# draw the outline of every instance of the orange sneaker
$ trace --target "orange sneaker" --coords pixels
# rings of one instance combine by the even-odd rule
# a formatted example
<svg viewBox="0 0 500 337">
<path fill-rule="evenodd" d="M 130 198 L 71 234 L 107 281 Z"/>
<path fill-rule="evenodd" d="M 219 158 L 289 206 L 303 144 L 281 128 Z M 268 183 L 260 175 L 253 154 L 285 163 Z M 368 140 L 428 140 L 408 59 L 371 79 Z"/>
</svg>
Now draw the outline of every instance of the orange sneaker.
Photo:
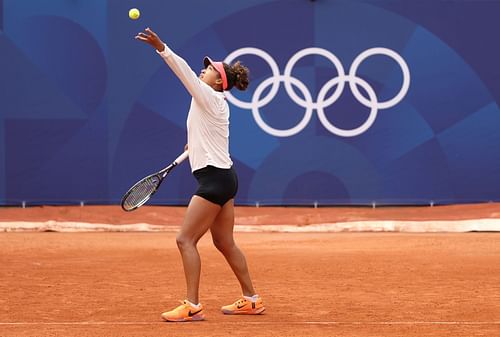
<svg viewBox="0 0 500 337">
<path fill-rule="evenodd" d="M 186 300 L 181 301 L 181 305 L 170 311 L 162 313 L 161 317 L 166 321 L 171 322 L 199 321 L 204 320 L 205 316 L 204 315 L 203 306 L 201 306 L 198 309 L 194 307 Z"/>
<path fill-rule="evenodd" d="M 251 301 L 242 296 L 242 297 L 232 304 L 231 305 L 223 306 L 221 309 L 224 314 L 240 314 L 253 315 L 260 314 L 265 311 L 265 307 L 264 307 L 262 299 L 258 297 L 255 303 Z"/>
</svg>

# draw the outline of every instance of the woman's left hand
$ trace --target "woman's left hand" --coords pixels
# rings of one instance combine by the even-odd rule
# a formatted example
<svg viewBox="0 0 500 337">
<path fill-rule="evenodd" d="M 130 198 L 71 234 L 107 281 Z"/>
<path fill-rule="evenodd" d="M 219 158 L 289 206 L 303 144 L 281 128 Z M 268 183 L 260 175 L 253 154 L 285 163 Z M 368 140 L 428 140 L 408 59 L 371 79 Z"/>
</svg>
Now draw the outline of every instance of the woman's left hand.
<svg viewBox="0 0 500 337">
<path fill-rule="evenodd" d="M 155 32 L 153 32 L 149 27 L 144 30 L 144 32 L 139 32 L 135 37 L 135 39 L 142 41 L 150 45 L 156 49 L 157 51 L 162 52 L 165 48 L 164 43 Z"/>
</svg>

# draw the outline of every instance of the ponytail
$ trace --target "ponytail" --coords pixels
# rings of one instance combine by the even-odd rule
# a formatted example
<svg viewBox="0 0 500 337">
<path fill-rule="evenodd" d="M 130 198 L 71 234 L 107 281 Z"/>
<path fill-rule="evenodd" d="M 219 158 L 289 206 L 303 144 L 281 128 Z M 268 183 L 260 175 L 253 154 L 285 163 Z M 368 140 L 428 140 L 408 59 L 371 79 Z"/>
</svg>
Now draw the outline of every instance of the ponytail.
<svg viewBox="0 0 500 337">
<path fill-rule="evenodd" d="M 242 91 L 246 90 L 249 84 L 249 70 L 246 66 L 242 65 L 240 61 L 237 61 L 231 65 L 229 65 L 224 63 L 224 67 L 228 80 L 228 86 L 227 90 L 231 90 L 233 86 Z"/>
</svg>

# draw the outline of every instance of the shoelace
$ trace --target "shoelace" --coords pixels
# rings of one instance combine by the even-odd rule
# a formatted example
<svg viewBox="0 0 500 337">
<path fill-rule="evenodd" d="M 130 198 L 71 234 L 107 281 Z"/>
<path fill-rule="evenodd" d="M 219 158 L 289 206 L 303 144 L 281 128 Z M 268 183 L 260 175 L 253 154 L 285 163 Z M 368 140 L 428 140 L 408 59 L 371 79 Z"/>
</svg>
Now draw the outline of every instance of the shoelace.
<svg viewBox="0 0 500 337">
<path fill-rule="evenodd" d="M 239 299 L 236 303 L 236 305 L 244 304 L 248 301 L 245 299 Z"/>
<path fill-rule="evenodd" d="M 180 300 L 178 301 L 182 304 L 173 310 L 180 310 L 186 307 L 191 307 L 190 304 L 189 304 L 184 300 Z"/>
</svg>

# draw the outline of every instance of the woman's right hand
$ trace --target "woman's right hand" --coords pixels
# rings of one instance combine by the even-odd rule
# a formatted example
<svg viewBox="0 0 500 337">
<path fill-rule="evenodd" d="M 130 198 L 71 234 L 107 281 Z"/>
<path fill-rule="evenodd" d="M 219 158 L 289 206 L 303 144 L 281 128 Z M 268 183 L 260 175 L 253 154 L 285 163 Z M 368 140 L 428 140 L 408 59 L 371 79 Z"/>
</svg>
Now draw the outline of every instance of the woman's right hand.
<svg viewBox="0 0 500 337">
<path fill-rule="evenodd" d="M 165 47 L 164 43 L 155 32 L 153 32 L 148 26 L 143 32 L 139 32 L 135 37 L 135 39 L 142 41 L 150 45 L 160 52 L 164 51 Z"/>
</svg>

